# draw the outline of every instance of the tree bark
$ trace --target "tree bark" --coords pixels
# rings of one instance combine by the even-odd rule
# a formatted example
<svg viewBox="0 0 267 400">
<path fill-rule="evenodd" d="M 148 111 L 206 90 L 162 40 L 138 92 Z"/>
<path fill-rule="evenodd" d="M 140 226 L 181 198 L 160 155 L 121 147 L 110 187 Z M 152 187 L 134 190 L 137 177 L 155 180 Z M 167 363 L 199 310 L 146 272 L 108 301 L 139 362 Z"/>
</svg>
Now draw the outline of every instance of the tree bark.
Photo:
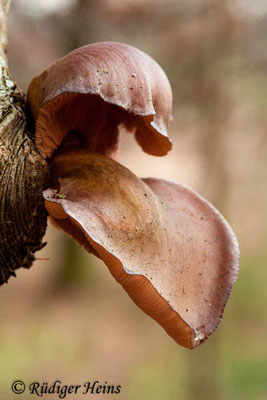
<svg viewBox="0 0 267 400">
<path fill-rule="evenodd" d="M 42 239 L 46 229 L 47 219 L 42 193 L 48 182 L 48 166 L 36 149 L 33 141 L 34 133 L 30 129 L 30 118 L 27 114 L 25 104 L 25 97 L 9 74 L 8 69 L 6 51 L 7 42 L 6 21 L 10 0 L 0 0 L 0 284 L 6 283 L 10 276 L 15 276 L 15 270 L 21 267 L 30 268 L 34 259 L 34 252 L 43 248 Z"/>
</svg>

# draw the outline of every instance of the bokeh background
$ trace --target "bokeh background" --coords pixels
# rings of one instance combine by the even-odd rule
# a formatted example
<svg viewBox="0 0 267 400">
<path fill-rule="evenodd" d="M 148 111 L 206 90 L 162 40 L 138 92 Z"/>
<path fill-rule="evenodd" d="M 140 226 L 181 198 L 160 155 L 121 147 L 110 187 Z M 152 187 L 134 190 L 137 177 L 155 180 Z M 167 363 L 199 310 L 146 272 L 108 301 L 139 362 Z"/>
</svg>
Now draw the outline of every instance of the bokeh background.
<svg viewBox="0 0 267 400">
<path fill-rule="evenodd" d="M 227 1 L 193 0 L 13 0 L 9 16 L 9 60 L 11 72 L 22 89 L 26 91 L 30 80 L 55 60 L 77 47 L 92 42 L 107 40 L 121 41 L 139 47 L 156 59 L 167 73 L 174 91 L 174 121 L 169 132 L 175 146 L 167 157 L 157 158 L 143 153 L 130 134 L 122 134 L 121 161 L 139 176 L 154 176 L 175 180 L 193 188 L 215 205 L 230 222 L 239 240 L 241 253 L 240 273 L 219 329 L 208 341 L 194 351 L 184 349 L 175 344 L 156 323 L 139 310 L 109 273 L 105 265 L 79 247 L 62 233 L 49 226 L 46 235 L 47 246 L 37 254 L 38 259 L 30 270 L 19 270 L 17 279 L 12 278 L 0 291 L 0 382 L 1 398 L 28 400 L 29 394 L 17 396 L 10 391 L 11 381 L 22 378 L 27 384 L 34 381 L 53 383 L 57 379 L 70 385 L 96 380 L 122 386 L 120 395 L 95 395 L 98 399 L 138 400 L 207 400 L 267 400 L 267 290 L 266 211 L 267 189 L 266 185 L 267 75 L 267 1 L 231 0 Z M 87 397 L 68 395 L 67 399 L 79 399 Z M 55 399 L 59 397 L 50 395 L 42 398 Z"/>
</svg>

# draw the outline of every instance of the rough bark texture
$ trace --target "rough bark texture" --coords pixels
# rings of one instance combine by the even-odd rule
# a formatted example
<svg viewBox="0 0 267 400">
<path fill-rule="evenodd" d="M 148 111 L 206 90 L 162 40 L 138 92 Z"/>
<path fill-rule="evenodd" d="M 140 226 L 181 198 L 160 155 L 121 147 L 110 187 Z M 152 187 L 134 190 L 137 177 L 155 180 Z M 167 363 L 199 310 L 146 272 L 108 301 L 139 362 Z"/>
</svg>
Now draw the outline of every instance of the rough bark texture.
<svg viewBox="0 0 267 400">
<path fill-rule="evenodd" d="M 10 76 L 8 71 L 6 53 L 6 17 L 9 6 L 11 0 L 0 0 L 0 284 L 6 283 L 11 275 L 15 275 L 14 270 L 22 267 L 29 268 L 34 260 L 34 252 L 43 247 L 42 239 L 46 229 L 47 215 L 44 206 L 42 191 L 48 181 L 48 168 L 46 163 L 37 151 L 32 139 L 33 135 L 28 129 L 24 97 Z"/>
</svg>

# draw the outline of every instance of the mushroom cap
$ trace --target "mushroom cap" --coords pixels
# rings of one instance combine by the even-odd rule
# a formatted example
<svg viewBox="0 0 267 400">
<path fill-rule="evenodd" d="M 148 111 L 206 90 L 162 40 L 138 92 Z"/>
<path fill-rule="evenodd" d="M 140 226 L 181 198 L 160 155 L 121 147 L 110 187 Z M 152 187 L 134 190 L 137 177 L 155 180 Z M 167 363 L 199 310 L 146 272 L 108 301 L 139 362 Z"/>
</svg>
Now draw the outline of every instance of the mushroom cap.
<svg viewBox="0 0 267 400">
<path fill-rule="evenodd" d="M 38 149 L 44 157 L 50 157 L 68 131 L 79 131 L 85 138 L 86 144 L 90 151 L 98 151 L 107 155 L 118 148 L 118 138 L 117 129 L 119 124 L 124 124 L 129 131 L 134 130 L 137 141 L 145 152 L 155 155 L 165 155 L 171 148 L 171 143 L 167 135 L 167 127 L 172 118 L 172 91 L 168 80 L 163 70 L 153 59 L 143 52 L 131 46 L 114 42 L 99 42 L 78 48 L 57 61 L 32 81 L 28 89 L 27 100 L 36 121 L 36 144 Z M 111 142 L 107 145 L 99 142 Z M 88 135 L 95 139 L 88 139 Z"/>
<path fill-rule="evenodd" d="M 47 189 L 44 193 L 47 209 L 55 225 L 76 239 L 78 243 L 103 260 L 116 280 L 120 283 L 137 305 L 160 324 L 177 343 L 189 348 L 194 348 L 206 339 L 216 328 L 221 320 L 225 305 L 237 276 L 239 253 L 237 241 L 229 225 L 214 207 L 196 193 L 180 185 L 166 181 L 152 178 L 141 180 L 130 171 L 110 158 L 97 154 L 87 154 L 83 152 L 71 152 L 67 154 L 57 155 L 51 165 L 55 190 Z"/>
</svg>

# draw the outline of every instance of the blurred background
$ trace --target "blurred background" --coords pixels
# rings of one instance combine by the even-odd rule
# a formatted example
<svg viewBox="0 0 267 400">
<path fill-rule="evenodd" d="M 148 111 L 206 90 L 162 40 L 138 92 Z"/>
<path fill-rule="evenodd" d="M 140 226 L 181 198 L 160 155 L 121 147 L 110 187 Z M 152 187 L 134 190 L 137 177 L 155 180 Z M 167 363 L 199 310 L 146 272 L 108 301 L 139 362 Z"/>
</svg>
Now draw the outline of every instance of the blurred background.
<svg viewBox="0 0 267 400">
<path fill-rule="evenodd" d="M 17 279 L 12 278 L 0 291 L 0 376 L 1 398 L 10 399 L 17 398 L 10 390 L 11 381 L 21 379 L 28 384 L 34 381 L 53 383 L 57 379 L 70 385 L 96 380 L 122 386 L 120 395 L 96 395 L 96 398 L 130 400 L 200 400 L 204 399 L 229 400 L 267 400 L 267 292 L 266 209 L 267 191 L 266 182 L 267 80 L 267 0 L 252 2 L 248 0 L 51 0 L 13 0 L 9 16 L 9 46 L 8 50 L 10 71 L 25 92 L 31 79 L 58 58 L 77 47 L 92 42 L 107 40 L 121 41 L 142 49 L 158 61 L 169 77 L 174 92 L 174 121 L 169 132 L 175 146 L 167 157 L 157 158 L 143 153 L 130 134 L 122 134 L 121 161 L 139 176 L 154 176 L 178 181 L 196 190 L 214 204 L 225 216 L 232 226 L 239 240 L 241 253 L 240 273 L 219 328 L 203 345 L 191 352 L 175 344 L 156 323 L 137 308 L 124 291 L 114 280 L 103 263 L 88 254 L 62 233 L 49 226 L 46 235 L 47 246 L 37 254 L 38 259 L 30 270 L 19 270 Z M 67 399 L 77 399 L 82 396 L 69 395 Z M 30 396 L 25 394 L 18 398 L 25 400 Z M 43 398 L 58 398 L 50 395 Z"/>
</svg>

